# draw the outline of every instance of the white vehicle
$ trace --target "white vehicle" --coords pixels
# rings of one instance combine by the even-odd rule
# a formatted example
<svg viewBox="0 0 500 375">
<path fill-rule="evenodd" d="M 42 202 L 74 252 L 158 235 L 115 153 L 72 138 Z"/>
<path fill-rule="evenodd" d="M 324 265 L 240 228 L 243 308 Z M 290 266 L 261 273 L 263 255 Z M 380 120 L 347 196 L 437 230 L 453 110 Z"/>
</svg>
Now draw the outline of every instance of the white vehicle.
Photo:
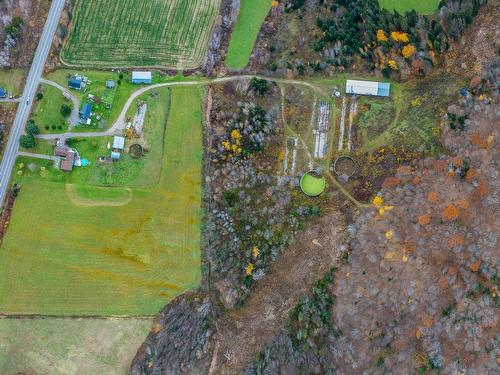
<svg viewBox="0 0 500 375">
<path fill-rule="evenodd" d="M 26 104 L 29 104 L 30 100 L 30 96 L 29 95 L 26 99 Z"/>
</svg>

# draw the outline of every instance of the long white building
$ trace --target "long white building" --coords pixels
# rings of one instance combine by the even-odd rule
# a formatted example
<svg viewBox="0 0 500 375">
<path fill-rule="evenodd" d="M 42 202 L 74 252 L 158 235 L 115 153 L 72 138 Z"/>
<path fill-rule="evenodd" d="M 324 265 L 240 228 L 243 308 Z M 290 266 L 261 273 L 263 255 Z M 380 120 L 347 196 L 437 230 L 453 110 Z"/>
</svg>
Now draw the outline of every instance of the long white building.
<svg viewBox="0 0 500 375">
<path fill-rule="evenodd" d="M 366 95 L 386 97 L 390 97 L 390 83 L 370 81 L 348 80 L 346 82 L 346 94 Z"/>
</svg>

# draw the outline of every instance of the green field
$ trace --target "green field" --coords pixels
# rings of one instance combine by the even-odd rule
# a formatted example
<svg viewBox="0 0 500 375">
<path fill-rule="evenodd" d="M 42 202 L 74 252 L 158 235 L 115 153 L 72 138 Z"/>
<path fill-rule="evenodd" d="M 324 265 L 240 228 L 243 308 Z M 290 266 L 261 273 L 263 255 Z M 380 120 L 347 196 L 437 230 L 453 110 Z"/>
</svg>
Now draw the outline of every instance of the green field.
<svg viewBox="0 0 500 375">
<path fill-rule="evenodd" d="M 22 87 L 24 80 L 23 81 L 24 71 L 21 69 L 0 69 L 0 86 L 10 92 L 15 96 L 21 95 L 22 91 Z"/>
<path fill-rule="evenodd" d="M 173 0 L 169 1 L 159 0 L 124 0 L 120 1 L 98 0 L 77 0 L 74 9 L 74 18 L 70 34 L 61 53 L 61 58 L 67 65 L 82 66 L 118 67 L 144 66 L 180 69 L 192 69 L 200 66 L 204 57 L 215 21 L 219 11 L 220 0 Z"/>
<path fill-rule="evenodd" d="M 389 10 L 392 12 L 395 8 L 398 13 L 402 14 L 413 9 L 421 14 L 431 14 L 437 11 L 440 0 L 379 0 L 380 6 Z"/>
<path fill-rule="evenodd" d="M 68 126 L 67 119 L 59 112 L 63 103 L 72 107 L 72 102 L 65 99 L 60 90 L 49 85 L 43 84 L 41 86 L 41 91 L 44 96 L 40 101 L 36 100 L 33 112 L 32 118 L 39 127 L 42 134 L 47 133 L 63 133 L 67 131 Z"/>
<path fill-rule="evenodd" d="M 152 324 L 151 320 L 139 319 L 0 319 L 0 374 L 39 374 L 62 375 L 75 374 L 79 375 L 88 374 L 124 375 L 128 374 L 129 366 L 137 350 L 146 336 Z M 36 370 L 36 372 L 28 371 L 28 369 Z"/>
<path fill-rule="evenodd" d="M 271 8 L 272 0 L 241 0 L 240 11 L 233 31 L 231 37 L 226 58 L 226 64 L 229 68 L 236 69 L 242 69 L 247 65 L 253 49 L 254 45 L 262 24 Z"/>
<path fill-rule="evenodd" d="M 50 162 L 24 158 L 17 161 L 39 166 L 33 172 L 25 167 L 22 175 L 13 179 L 22 184 L 22 191 L 16 202 L 10 225 L 0 251 L 0 313 L 75 315 L 148 315 L 156 313 L 167 301 L 186 290 L 197 287 L 200 277 L 201 155 L 201 94 L 198 88 L 174 88 L 172 92 L 172 103 L 164 136 L 164 150 L 160 165 L 154 172 L 160 176 L 156 186 L 140 188 L 104 188 L 98 189 L 74 187 L 88 177 L 86 169 L 82 168 L 66 179 L 50 169 Z M 163 127 L 164 123 L 155 123 L 150 126 Z"/>
</svg>

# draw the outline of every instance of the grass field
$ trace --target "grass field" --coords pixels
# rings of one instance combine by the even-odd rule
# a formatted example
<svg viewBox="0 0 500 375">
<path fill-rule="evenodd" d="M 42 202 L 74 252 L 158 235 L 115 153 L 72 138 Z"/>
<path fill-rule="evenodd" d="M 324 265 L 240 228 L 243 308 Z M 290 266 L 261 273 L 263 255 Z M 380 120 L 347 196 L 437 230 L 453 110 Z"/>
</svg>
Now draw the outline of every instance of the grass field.
<svg viewBox="0 0 500 375">
<path fill-rule="evenodd" d="M 106 320 L 102 319 L 0 319 L 0 374 L 12 374 L 23 373 L 27 374 L 76 375 L 91 374 L 126 375 L 130 364 L 138 348 L 146 336 L 152 324 L 151 320 L 135 319 Z"/>
<path fill-rule="evenodd" d="M 15 96 L 21 95 L 22 89 L 23 80 L 24 72 L 22 69 L 10 69 L 8 70 L 4 69 L 0 69 L 0 86 L 10 92 Z"/>
<path fill-rule="evenodd" d="M 205 54 L 214 23 L 219 11 L 220 0 L 173 0 L 169 1 L 159 0 L 124 0 L 120 1 L 98 0 L 78 0 L 75 5 L 73 26 L 60 57 L 66 64 L 78 66 L 90 66 L 107 67 L 154 66 L 177 69 L 196 69 L 201 63 Z"/>
<path fill-rule="evenodd" d="M 435 12 L 438 8 L 439 0 L 379 0 L 380 6 L 389 10 L 392 12 L 395 8 L 398 13 L 402 14 L 413 9 L 421 14 L 431 14 Z"/>
<path fill-rule="evenodd" d="M 253 47 L 262 24 L 271 8 L 272 0 L 241 0 L 240 11 L 233 31 L 231 37 L 226 58 L 226 64 L 229 68 L 236 69 L 242 69 L 247 65 L 253 49 Z"/>
<path fill-rule="evenodd" d="M 36 100 L 33 112 L 32 118 L 39 127 L 42 134 L 47 133 L 63 133 L 67 131 L 68 126 L 67 119 L 59 112 L 63 103 L 72 107 L 72 102 L 65 99 L 60 90 L 51 86 L 43 84 L 41 86 L 44 97 L 40 101 Z"/>
<path fill-rule="evenodd" d="M 123 200 L 123 191 L 118 191 L 115 197 L 105 189 L 72 189 L 77 198 L 96 203 L 84 206 L 73 203 L 67 191 L 67 180 L 53 180 L 50 169 L 30 171 L 26 169 L 22 176 L 17 176 L 14 180 L 22 184 L 22 191 L 16 202 L 9 229 L 0 250 L 0 312 L 7 313 L 74 315 L 147 315 L 156 313 L 167 301 L 186 290 L 196 287 L 200 279 L 201 156 L 201 95 L 198 88 L 174 88 L 172 92 L 172 102 L 164 137 L 164 149 L 161 168 L 155 172 L 161 176 L 155 187 L 130 189 L 132 196 L 130 202 L 120 206 L 103 206 L 101 201 Z M 45 161 L 21 158 L 27 164 L 47 165 Z"/>
</svg>

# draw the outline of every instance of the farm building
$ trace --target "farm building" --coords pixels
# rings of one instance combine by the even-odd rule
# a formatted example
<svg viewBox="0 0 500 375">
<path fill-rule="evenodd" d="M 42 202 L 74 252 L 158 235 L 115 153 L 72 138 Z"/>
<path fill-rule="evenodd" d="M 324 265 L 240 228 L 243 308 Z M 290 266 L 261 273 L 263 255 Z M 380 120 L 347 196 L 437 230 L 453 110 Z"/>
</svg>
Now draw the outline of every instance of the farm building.
<svg viewBox="0 0 500 375">
<path fill-rule="evenodd" d="M 114 89 L 116 84 L 114 80 L 107 80 L 105 83 L 105 87 L 109 89 Z"/>
<path fill-rule="evenodd" d="M 125 146 L 125 137 L 119 136 L 114 136 L 111 155 L 112 160 L 116 160 L 120 159 L 121 155 L 121 152 L 124 150 Z"/>
<path fill-rule="evenodd" d="M 73 77 L 68 80 L 68 87 L 77 90 L 81 90 L 83 87 L 83 80 L 79 77 Z"/>
<path fill-rule="evenodd" d="M 124 149 L 125 143 L 125 138 L 121 136 L 115 136 L 113 140 L 113 144 L 112 149 L 121 151 Z"/>
<path fill-rule="evenodd" d="M 6 90 L 4 88 L 0 87 L 0 98 L 5 98 L 7 95 Z"/>
<path fill-rule="evenodd" d="M 347 80 L 346 83 L 346 93 L 349 94 L 364 95 L 368 95 L 386 97 L 390 97 L 390 83 L 369 81 Z"/>
<path fill-rule="evenodd" d="M 151 84 L 152 82 L 152 73 L 149 71 L 133 71 L 132 74 L 132 83 L 135 84 Z"/>
<path fill-rule="evenodd" d="M 89 119 L 91 115 L 92 109 L 92 104 L 88 103 L 85 103 L 82 108 L 82 109 L 79 114 L 80 114 L 80 118 L 85 121 Z"/>
</svg>

